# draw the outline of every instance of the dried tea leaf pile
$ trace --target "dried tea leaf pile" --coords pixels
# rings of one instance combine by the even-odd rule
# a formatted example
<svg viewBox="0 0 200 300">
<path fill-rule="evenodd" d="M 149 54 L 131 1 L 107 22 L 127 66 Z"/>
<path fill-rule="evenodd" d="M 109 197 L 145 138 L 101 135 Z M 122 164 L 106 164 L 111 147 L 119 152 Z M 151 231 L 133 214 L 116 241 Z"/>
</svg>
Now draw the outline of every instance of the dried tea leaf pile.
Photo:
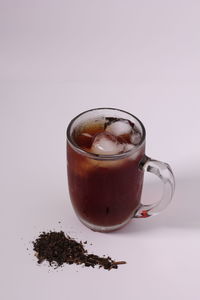
<svg viewBox="0 0 200 300">
<path fill-rule="evenodd" d="M 92 254 L 88 254 L 86 249 L 84 247 L 82 242 L 78 242 L 69 236 L 66 236 L 63 231 L 58 232 L 54 232 L 50 231 L 51 232 L 45 232 L 41 233 L 37 239 L 33 243 L 33 248 L 36 253 L 37 258 L 39 264 L 46 260 L 50 266 L 58 267 L 64 264 L 75 264 L 79 265 L 82 264 L 87 267 L 91 267 L 98 266 L 108 270 L 113 269 L 117 269 L 119 264 L 123 264 L 126 262 L 122 261 L 116 262 L 109 257 L 100 257 L 96 255 Z"/>
</svg>

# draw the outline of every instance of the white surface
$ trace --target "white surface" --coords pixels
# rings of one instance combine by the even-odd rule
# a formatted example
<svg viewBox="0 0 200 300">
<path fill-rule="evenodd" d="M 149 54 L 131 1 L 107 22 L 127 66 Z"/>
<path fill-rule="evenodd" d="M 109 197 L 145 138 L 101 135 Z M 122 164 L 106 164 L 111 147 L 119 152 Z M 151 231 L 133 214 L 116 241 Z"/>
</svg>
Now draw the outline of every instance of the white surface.
<svg viewBox="0 0 200 300">
<path fill-rule="evenodd" d="M 45 299 L 102 299 L 199 300 L 200 209 L 199 194 L 200 172 L 200 144 L 199 140 L 200 120 L 199 89 L 200 69 L 199 1 L 26 1 L 2 1 L 0 3 L 0 33 L 1 37 L 0 56 L 0 147 L 1 185 L 0 194 L 1 204 L 0 229 L 1 243 L 0 298 L 20 300 Z M 147 130 L 147 154 L 153 157 L 170 163 L 176 175 L 177 187 L 172 205 L 160 216 L 144 220 L 136 220 L 120 231 L 108 234 L 95 233 L 82 226 L 76 218 L 72 210 L 67 191 L 65 157 L 65 130 L 70 119 L 85 109 L 104 106 L 117 107 L 130 111 L 143 121 Z M 63 230 L 79 240 L 88 240 L 88 251 L 100 254 L 107 254 L 116 259 L 124 259 L 128 264 L 109 272 L 104 270 L 67 266 L 60 271 L 49 270 L 46 266 L 37 266 L 32 252 L 30 243 L 42 230 L 63 228 Z M 150 195 L 157 197 L 156 181 L 152 183 L 149 178 L 143 194 L 148 201 Z"/>
</svg>

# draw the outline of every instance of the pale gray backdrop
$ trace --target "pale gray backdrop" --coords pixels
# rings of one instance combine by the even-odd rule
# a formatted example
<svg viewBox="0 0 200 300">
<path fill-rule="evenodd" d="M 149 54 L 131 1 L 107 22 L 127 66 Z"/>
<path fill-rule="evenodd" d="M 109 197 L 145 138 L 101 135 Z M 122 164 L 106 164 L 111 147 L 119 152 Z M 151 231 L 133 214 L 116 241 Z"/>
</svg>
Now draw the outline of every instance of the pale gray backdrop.
<svg viewBox="0 0 200 300">
<path fill-rule="evenodd" d="M 164 0 L 131 1 L 97 0 L 51 1 L 0 0 L 0 197 L 1 201 L 0 218 L 0 250 L 1 256 L 0 279 L 0 298 L 6 300 L 21 300 L 44 299 L 53 300 L 80 299 L 97 300 L 104 299 L 199 300 L 200 206 L 199 198 L 200 180 L 200 144 L 199 140 L 200 124 L 200 57 L 200 1 Z M 68 194 L 65 159 L 65 130 L 70 119 L 83 110 L 102 106 L 112 106 L 130 111 L 143 121 L 147 130 L 147 154 L 153 157 L 170 163 L 176 175 L 177 187 L 173 203 L 161 216 L 146 220 L 136 220 L 120 231 L 108 234 L 94 233 L 79 223 L 72 210 Z M 88 240 L 88 250 L 100 255 L 107 254 L 118 260 L 126 260 L 128 264 L 109 272 L 104 270 L 67 266 L 61 271 L 49 270 L 47 266 L 37 266 L 30 243 L 41 230 L 61 229 L 79 240 Z M 157 199 L 161 188 L 158 181 L 148 175 L 143 195 L 146 201 Z"/>
</svg>

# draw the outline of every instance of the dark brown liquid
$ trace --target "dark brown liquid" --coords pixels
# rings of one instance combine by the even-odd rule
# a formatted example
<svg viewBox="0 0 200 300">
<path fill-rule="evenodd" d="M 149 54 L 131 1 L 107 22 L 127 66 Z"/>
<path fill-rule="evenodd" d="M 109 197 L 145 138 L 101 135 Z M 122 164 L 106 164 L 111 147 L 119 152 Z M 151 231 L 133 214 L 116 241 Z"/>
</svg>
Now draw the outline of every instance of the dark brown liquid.
<svg viewBox="0 0 200 300">
<path fill-rule="evenodd" d="M 143 171 L 140 171 L 139 164 L 144 155 L 144 145 L 131 155 L 120 160 L 108 161 L 102 161 L 89 158 L 84 155 L 79 153 L 73 149 L 69 142 L 67 146 L 68 160 L 68 176 L 69 190 L 72 203 L 75 210 L 80 219 L 94 225 L 103 227 L 114 226 L 124 223 L 133 216 L 134 212 L 139 204 L 141 195 L 143 180 Z M 96 134 L 104 131 L 104 127 L 100 124 L 98 125 L 94 123 L 82 130 L 74 132 L 74 140 L 77 145 L 88 152 L 92 144 L 92 139 Z M 129 136 L 118 137 L 119 143 L 123 137 L 123 139 L 128 141 Z M 83 132 L 92 136 L 93 137 L 81 135 Z"/>
</svg>

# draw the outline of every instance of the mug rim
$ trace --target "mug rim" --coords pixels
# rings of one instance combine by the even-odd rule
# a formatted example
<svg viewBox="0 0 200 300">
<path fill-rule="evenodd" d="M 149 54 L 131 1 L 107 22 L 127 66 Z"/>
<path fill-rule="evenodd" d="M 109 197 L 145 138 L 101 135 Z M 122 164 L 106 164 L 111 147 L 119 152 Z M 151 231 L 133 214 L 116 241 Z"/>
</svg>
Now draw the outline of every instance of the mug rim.
<svg viewBox="0 0 200 300">
<path fill-rule="evenodd" d="M 98 107 L 100 108 L 95 108 L 84 111 L 79 114 L 73 118 L 70 122 L 67 127 L 66 134 L 67 140 L 74 150 L 78 152 L 83 155 L 96 160 L 117 160 L 122 159 L 129 156 L 136 152 L 142 147 L 145 142 L 146 135 L 146 131 L 144 126 L 142 122 L 134 115 L 124 110 L 116 108 L 110 107 Z M 116 154 L 108 155 L 97 154 L 85 151 L 75 143 L 71 137 L 70 131 L 73 124 L 75 120 L 76 120 L 83 115 L 89 112 L 96 111 L 98 110 L 109 110 L 122 112 L 128 115 L 137 120 L 140 125 L 142 129 L 142 137 L 140 143 L 134 147 L 130 150 L 125 152 Z"/>
</svg>

